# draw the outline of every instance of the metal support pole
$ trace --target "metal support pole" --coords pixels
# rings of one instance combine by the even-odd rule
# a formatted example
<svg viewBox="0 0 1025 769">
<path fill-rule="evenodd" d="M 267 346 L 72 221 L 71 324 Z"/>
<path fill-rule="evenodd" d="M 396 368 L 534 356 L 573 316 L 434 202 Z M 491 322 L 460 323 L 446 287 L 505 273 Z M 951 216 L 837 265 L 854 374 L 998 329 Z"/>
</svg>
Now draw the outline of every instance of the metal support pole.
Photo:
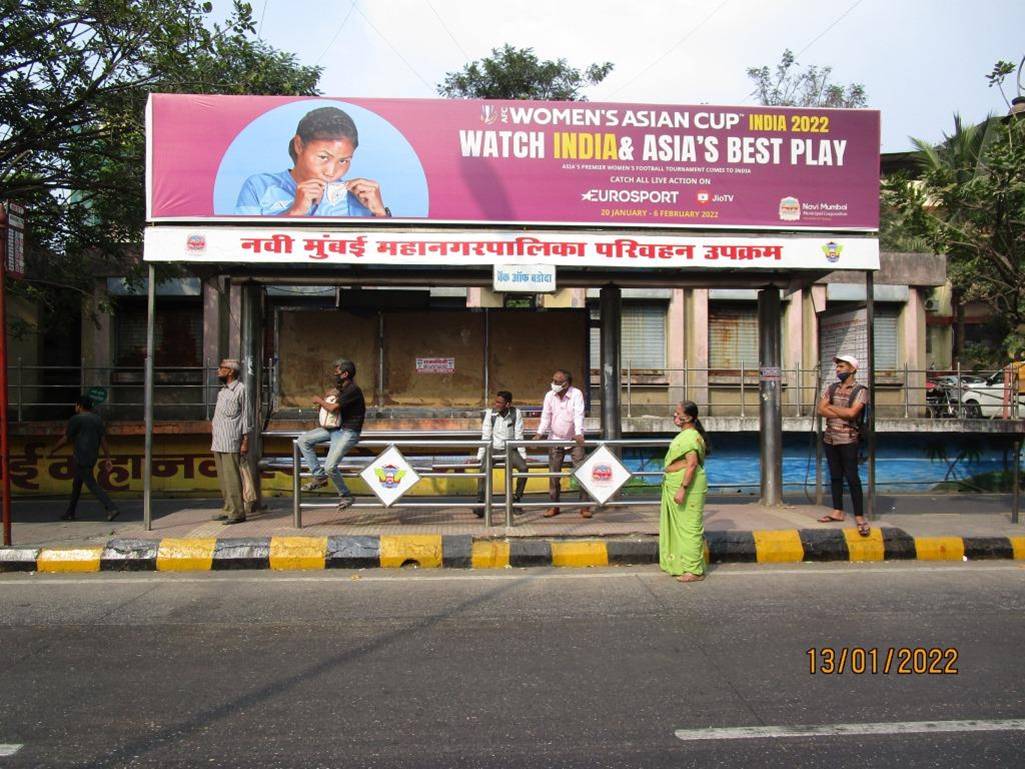
<svg viewBox="0 0 1025 769">
<path fill-rule="evenodd" d="M 483 406 L 486 408 L 490 400 L 489 361 L 490 345 L 490 317 L 488 308 L 484 308 L 483 313 L 483 369 L 482 373 L 483 389 Z"/>
<path fill-rule="evenodd" d="M 1020 455 L 1021 445 L 1021 441 L 1020 437 L 1016 437 L 1014 443 L 1014 455 L 1013 486 L 1012 503 L 1011 522 L 1018 525 L 1020 518 L 1020 467 L 1021 459 Z"/>
<path fill-rule="evenodd" d="M 292 481 L 293 503 L 293 527 L 296 529 L 302 529 L 301 498 L 301 475 L 302 467 L 301 456 L 297 440 L 292 440 L 292 448 L 293 476 Z"/>
<path fill-rule="evenodd" d="M 17 419 L 19 423 L 23 421 L 23 382 L 24 376 L 23 365 L 23 361 L 20 356 L 18 359 L 18 386 L 17 390 L 18 394 Z"/>
<path fill-rule="evenodd" d="M 781 506 L 782 500 L 782 433 L 781 384 L 781 304 L 779 288 L 769 287 L 760 290 L 758 295 L 759 355 L 760 374 L 759 379 L 759 434 L 761 474 L 761 504 L 768 506 Z"/>
<path fill-rule="evenodd" d="M 0 291 L 0 381 L 0 436 L 0 472 L 2 472 L 2 501 L 0 501 L 0 517 L 2 517 L 3 539 L 4 546 L 12 545 L 12 525 L 8 407 L 7 352 L 6 280 L 6 266 L 7 258 L 6 245 L 8 237 L 6 208 L 0 205 L 0 213 L 3 225 L 0 229 Z"/>
<path fill-rule="evenodd" d="M 803 371 L 800 362 L 795 365 L 796 371 L 796 391 L 797 405 L 796 416 L 799 417 L 803 416 Z"/>
<path fill-rule="evenodd" d="M 511 527 L 513 524 L 513 479 L 512 477 L 513 467 L 511 460 L 512 451 L 518 450 L 510 447 L 508 440 L 504 446 L 505 456 L 505 523 L 506 527 Z"/>
<path fill-rule="evenodd" d="M 621 375 L 621 288 L 610 284 L 600 288 L 600 313 L 601 317 L 600 338 L 600 348 L 602 407 L 601 419 L 602 435 L 605 440 L 616 440 L 621 438 L 621 406 L 620 397 Z"/>
<path fill-rule="evenodd" d="M 958 359 L 956 366 L 956 381 L 955 385 L 956 389 L 956 417 L 962 419 L 966 416 L 963 407 L 963 393 L 961 371 L 961 363 Z"/>
<path fill-rule="evenodd" d="M 154 411 L 155 296 L 155 266 L 151 263 L 148 270 L 146 347 L 144 377 L 144 417 L 145 421 L 143 481 L 143 507 L 144 529 L 148 531 L 152 530 L 152 474 Z"/>
<path fill-rule="evenodd" d="M 821 415 L 818 414 L 817 407 L 814 407 L 815 429 L 815 447 L 816 451 L 815 468 L 815 504 L 822 505 L 824 501 L 822 478 L 822 465 L 823 455 L 822 432 L 823 423 Z M 821 371 L 817 368 L 816 373 L 815 395 L 816 403 L 818 398 L 821 387 Z"/>
<path fill-rule="evenodd" d="M 259 463 L 262 457 L 262 321 L 262 297 L 263 287 L 255 282 L 244 286 L 242 294 L 242 326 L 241 330 L 242 378 L 249 412 L 248 419 L 253 428 L 249 436 L 248 453 L 244 460 L 248 463 L 251 471 L 257 499 L 253 504 L 253 509 L 258 509 L 262 501 L 262 493 L 259 470 Z"/>
<path fill-rule="evenodd" d="M 876 403 L 875 380 L 874 287 L 874 275 L 872 271 L 866 271 L 865 275 L 866 293 L 866 329 L 868 360 L 868 376 L 869 410 L 866 422 L 867 436 L 868 465 L 867 472 L 868 490 L 866 502 L 866 519 L 870 520 L 875 517 L 876 501 L 876 444 L 875 425 Z"/>
<path fill-rule="evenodd" d="M 632 417 L 632 361 L 628 361 L 626 371 L 626 382 L 627 404 L 627 416 L 628 418 Z"/>
<path fill-rule="evenodd" d="M 493 484 L 492 480 L 493 462 L 492 452 L 493 446 L 493 442 L 489 442 L 485 447 L 482 470 L 485 472 L 484 483 L 484 526 L 490 528 L 492 525 L 492 498 Z"/>
</svg>

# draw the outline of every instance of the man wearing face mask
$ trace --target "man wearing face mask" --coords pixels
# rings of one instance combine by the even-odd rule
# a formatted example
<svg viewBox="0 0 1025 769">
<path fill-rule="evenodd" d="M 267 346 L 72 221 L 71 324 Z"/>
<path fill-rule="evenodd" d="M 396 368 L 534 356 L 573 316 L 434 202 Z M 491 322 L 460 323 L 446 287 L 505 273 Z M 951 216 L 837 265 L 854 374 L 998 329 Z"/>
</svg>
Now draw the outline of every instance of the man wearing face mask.
<svg viewBox="0 0 1025 769">
<path fill-rule="evenodd" d="M 574 441 L 571 451 L 573 467 L 577 467 L 584 459 L 584 437 L 583 433 L 584 401 L 582 391 L 572 386 L 572 376 L 567 370 L 557 369 L 553 375 L 549 392 L 545 394 L 540 422 L 534 440 L 546 437 L 552 440 Z M 544 517 L 553 517 L 559 514 L 560 477 L 549 477 L 549 496 L 554 505 L 544 513 Z M 549 448 L 549 473 L 561 472 L 567 449 L 566 445 Z M 590 507 L 583 507 L 580 512 L 583 518 L 592 518 Z M 586 494 L 581 489 L 580 498 L 586 500 Z"/>
<path fill-rule="evenodd" d="M 840 354 L 835 359 L 837 382 L 825 388 L 816 411 L 826 419 L 823 441 L 830 473 L 833 511 L 818 520 L 822 522 L 843 521 L 845 516 L 843 508 L 843 484 L 846 479 L 851 498 L 857 528 L 860 536 L 868 536 L 871 528 L 864 516 L 862 485 L 858 474 L 858 461 L 861 415 L 868 402 L 868 389 L 855 381 L 858 361 L 853 355 Z"/>
<path fill-rule="evenodd" d="M 241 464 L 248 451 L 248 436 L 252 429 L 245 388 L 239 380 L 241 367 L 237 359 L 224 359 L 219 365 L 217 375 L 223 386 L 218 392 L 212 423 L 212 441 L 211 450 L 214 455 L 217 474 L 224 505 L 222 513 L 214 516 L 215 520 L 220 520 L 226 525 L 244 522 L 245 518 L 241 473 Z"/>
<path fill-rule="evenodd" d="M 317 427 L 300 435 L 298 439 L 298 445 L 305 462 L 311 471 L 312 479 L 302 487 L 304 491 L 312 491 L 327 485 L 329 476 L 340 496 L 337 508 L 340 512 L 352 506 L 355 501 L 343 478 L 339 466 L 343 458 L 358 442 L 365 418 L 366 408 L 362 390 L 355 384 L 356 367 L 352 361 L 342 358 L 335 361 L 333 368 L 335 386 L 329 389 L 323 397 L 314 397 L 313 402 L 320 407 Z M 331 441 L 324 467 L 316 454 L 315 446 L 324 441 Z"/>
</svg>

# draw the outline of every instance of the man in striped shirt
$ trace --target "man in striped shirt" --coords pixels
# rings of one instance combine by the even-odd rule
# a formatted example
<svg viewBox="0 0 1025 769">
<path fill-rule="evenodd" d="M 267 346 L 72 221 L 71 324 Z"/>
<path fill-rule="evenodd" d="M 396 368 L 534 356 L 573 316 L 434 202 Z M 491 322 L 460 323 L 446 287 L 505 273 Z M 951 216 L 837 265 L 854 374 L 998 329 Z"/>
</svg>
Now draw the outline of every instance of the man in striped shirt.
<svg viewBox="0 0 1025 769">
<path fill-rule="evenodd" d="M 212 441 L 211 450 L 214 456 L 221 493 L 224 500 L 223 513 L 214 517 L 227 525 L 239 523 L 245 520 L 241 474 L 241 465 L 248 450 L 248 437 L 252 427 L 245 388 L 239 380 L 241 368 L 237 359 L 226 359 L 220 362 L 217 374 L 222 386 L 218 393 L 212 424 Z"/>
</svg>

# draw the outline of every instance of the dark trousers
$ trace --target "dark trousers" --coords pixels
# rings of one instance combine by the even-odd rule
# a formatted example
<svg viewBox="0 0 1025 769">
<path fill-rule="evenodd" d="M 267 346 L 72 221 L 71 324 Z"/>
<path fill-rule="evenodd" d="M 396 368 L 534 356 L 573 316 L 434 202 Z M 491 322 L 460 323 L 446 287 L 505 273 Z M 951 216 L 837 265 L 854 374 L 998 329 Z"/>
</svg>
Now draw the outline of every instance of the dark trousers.
<svg viewBox="0 0 1025 769">
<path fill-rule="evenodd" d="M 843 511 L 843 484 L 846 479 L 852 500 L 854 515 L 859 517 L 864 515 L 864 511 L 862 487 L 858 472 L 858 456 L 859 450 L 858 443 L 854 443 L 834 445 L 823 443 L 830 473 L 833 509 Z"/>
<path fill-rule="evenodd" d="M 527 462 L 518 451 L 511 452 L 511 461 L 514 471 L 526 473 L 528 470 Z M 518 477 L 516 481 L 514 496 L 514 501 L 518 501 L 522 498 L 528 478 L 524 477 Z M 477 494 L 477 498 L 478 502 L 484 502 L 484 478 L 478 479 Z M 495 466 L 499 466 L 504 465 L 504 462 L 495 462 Z"/>
<path fill-rule="evenodd" d="M 549 447 L 549 472 L 558 472 L 562 470 L 563 465 L 567 451 L 571 452 L 573 466 L 574 470 L 583 462 L 585 454 L 584 447 L 574 444 L 572 448 L 562 447 Z M 557 503 L 560 498 L 560 490 L 561 477 L 549 477 L 549 496 L 551 501 Z M 579 495 L 581 500 L 588 500 L 586 493 L 581 486 Z"/>
<path fill-rule="evenodd" d="M 101 503 L 108 513 L 116 508 L 110 497 L 99 484 L 94 476 L 95 463 L 87 465 L 80 465 L 73 461 L 73 476 L 71 496 L 68 505 L 67 514 L 74 516 L 81 493 L 83 482 L 93 494 Z"/>
</svg>

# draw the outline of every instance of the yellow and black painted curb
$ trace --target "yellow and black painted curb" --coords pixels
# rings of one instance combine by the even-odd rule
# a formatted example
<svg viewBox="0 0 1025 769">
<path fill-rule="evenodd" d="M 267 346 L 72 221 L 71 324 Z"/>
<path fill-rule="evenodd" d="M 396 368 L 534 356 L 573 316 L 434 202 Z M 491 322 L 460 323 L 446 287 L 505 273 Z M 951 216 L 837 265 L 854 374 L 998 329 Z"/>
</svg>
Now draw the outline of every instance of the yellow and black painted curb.
<svg viewBox="0 0 1025 769">
<path fill-rule="evenodd" d="M 574 567 L 653 564 L 658 562 L 658 537 L 594 539 L 517 538 L 487 539 L 463 535 L 295 536 L 220 539 L 112 539 L 102 545 L 0 548 L 0 572 L 201 571 L 236 569 L 315 570 L 325 569 L 394 568 L 406 566 L 486 569 L 539 566 Z M 1025 537 L 912 537 L 900 529 L 874 527 L 868 537 L 859 536 L 857 529 L 736 531 L 715 531 L 706 533 L 706 558 L 709 562 L 794 563 L 806 561 L 961 560 L 1010 559 L 1025 560 Z"/>
</svg>

